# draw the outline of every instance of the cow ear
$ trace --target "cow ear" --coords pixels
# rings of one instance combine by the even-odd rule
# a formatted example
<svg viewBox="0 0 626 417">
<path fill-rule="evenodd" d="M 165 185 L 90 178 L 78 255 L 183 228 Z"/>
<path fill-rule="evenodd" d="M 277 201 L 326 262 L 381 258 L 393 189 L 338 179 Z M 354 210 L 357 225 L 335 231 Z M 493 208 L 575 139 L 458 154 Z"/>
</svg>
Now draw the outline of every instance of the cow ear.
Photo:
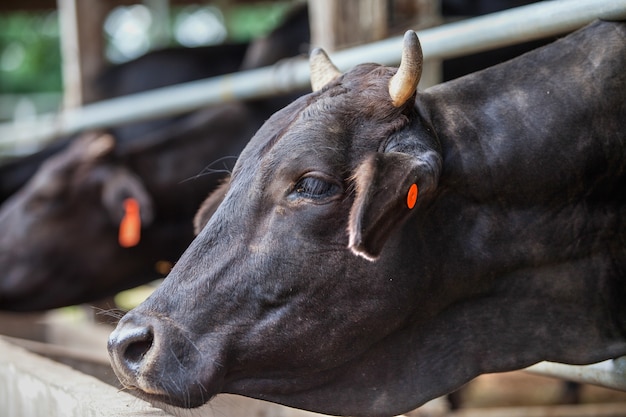
<svg viewBox="0 0 626 417">
<path fill-rule="evenodd" d="M 138 204 L 141 223 L 144 226 L 152 223 L 154 216 L 154 212 L 152 199 L 140 178 L 127 169 L 122 167 L 114 167 L 104 177 L 101 197 L 103 205 L 109 214 L 112 221 L 116 224 L 120 224 L 125 213 L 125 201 L 130 198 L 135 200 Z"/>
<path fill-rule="evenodd" d="M 88 133 L 80 137 L 72 147 L 72 150 L 77 160 L 82 163 L 91 163 L 108 155 L 112 152 L 115 147 L 115 139 L 110 133 Z"/>
<path fill-rule="evenodd" d="M 414 207 L 419 191 L 419 186 L 417 182 L 418 174 L 409 156 L 401 153 L 394 153 L 386 154 L 378 153 L 372 155 L 359 166 L 354 176 L 355 192 L 355 200 L 350 211 L 349 224 L 349 247 L 355 254 L 372 261 L 377 259 L 388 237 L 396 227 L 408 217 Z"/>
<path fill-rule="evenodd" d="M 197 236 L 201 231 L 204 228 L 223 200 L 230 187 L 230 177 L 227 177 L 220 186 L 211 193 L 204 201 L 198 210 L 194 218 L 194 232 Z"/>
<path fill-rule="evenodd" d="M 426 146 L 423 141 L 416 142 L 400 134 L 394 140 L 390 141 L 385 152 L 372 154 L 359 165 L 353 176 L 355 188 L 355 198 L 350 212 L 348 229 L 349 237 L 349 248 L 357 255 L 372 261 L 377 259 L 390 235 L 403 223 L 428 195 L 433 193 L 438 182 L 441 169 L 441 156 L 436 146 Z"/>
<path fill-rule="evenodd" d="M 95 164 L 109 155 L 115 147 L 115 139 L 109 134 L 91 132 L 83 134 L 71 142 L 67 148 L 62 150 L 45 161 L 29 183 L 29 187 L 36 189 L 38 195 L 44 197 L 48 200 L 58 200 L 66 198 L 65 194 L 73 182 L 78 180 Z"/>
</svg>

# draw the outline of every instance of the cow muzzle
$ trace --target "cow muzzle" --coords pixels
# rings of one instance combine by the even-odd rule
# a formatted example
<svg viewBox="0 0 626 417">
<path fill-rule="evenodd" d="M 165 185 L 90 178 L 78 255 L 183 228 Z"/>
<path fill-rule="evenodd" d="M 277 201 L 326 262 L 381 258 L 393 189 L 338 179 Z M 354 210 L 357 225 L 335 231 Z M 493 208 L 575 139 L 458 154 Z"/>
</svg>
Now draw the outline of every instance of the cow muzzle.
<svg viewBox="0 0 626 417">
<path fill-rule="evenodd" d="M 153 356 L 154 330 L 153 326 L 137 324 L 128 320 L 121 322 L 109 337 L 108 345 L 108 349 L 112 366 L 121 383 L 128 388 L 135 389 L 140 389 L 147 392 L 153 390 L 144 383 L 142 383 L 142 375 L 147 372 L 151 360 L 150 356 Z"/>
<path fill-rule="evenodd" d="M 223 378 L 218 365 L 220 360 L 206 360 L 204 355 L 188 334 L 181 329 L 151 316 L 140 315 L 130 312 L 120 322 L 109 338 L 108 349 L 113 370 L 124 387 L 128 389 L 137 390 L 140 397 L 167 403 L 178 407 L 191 408 L 200 406 L 208 401 L 221 390 Z"/>
</svg>

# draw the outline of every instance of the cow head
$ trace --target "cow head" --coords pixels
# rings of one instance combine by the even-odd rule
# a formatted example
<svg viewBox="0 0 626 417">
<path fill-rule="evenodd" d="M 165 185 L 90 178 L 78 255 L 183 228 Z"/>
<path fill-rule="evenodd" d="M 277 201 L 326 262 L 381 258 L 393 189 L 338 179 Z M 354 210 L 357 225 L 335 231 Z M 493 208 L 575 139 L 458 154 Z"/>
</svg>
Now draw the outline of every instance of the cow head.
<svg viewBox="0 0 626 417">
<path fill-rule="evenodd" d="M 124 216 L 124 201 L 130 197 L 139 203 L 141 220 L 144 226 L 149 225 L 153 218 L 152 201 L 139 178 L 124 167 L 114 165 L 107 160 L 116 142 L 111 135 L 88 134 L 74 142 L 70 147 L 47 160 L 24 187 L 4 203 L 0 209 L 0 308 L 11 310 L 45 309 L 52 304 L 59 305 L 87 300 L 94 294 L 98 294 L 116 285 L 116 269 L 121 264 L 112 260 L 124 259 L 122 252 L 133 252 L 131 248 L 121 248 L 118 242 L 118 230 Z M 99 278 L 103 273 L 108 275 L 108 279 Z"/>
<path fill-rule="evenodd" d="M 423 284 L 413 279 L 418 262 L 401 247 L 413 246 L 416 238 L 396 233 L 418 207 L 426 208 L 431 195 L 435 192 L 441 164 L 437 138 L 427 122 L 417 114 L 413 101 L 421 67 L 421 50 L 414 32 L 407 34 L 401 69 L 365 64 L 341 76 L 320 50 L 312 54 L 313 92 L 274 115 L 253 138 L 240 157 L 230 179 L 202 208 L 195 224 L 202 230 L 156 294 L 124 319 L 110 339 L 111 359 L 123 385 L 143 391 L 148 397 L 186 407 L 200 406 L 218 392 L 235 392 L 322 411 L 376 414 L 391 407 L 389 393 L 375 390 L 395 371 L 380 369 L 380 374 L 364 374 L 357 384 L 352 379 L 400 329 L 410 321 Z M 327 408 L 320 403 L 328 396 L 344 395 Z M 339 395 L 336 388 L 346 388 L 350 380 L 350 389 Z M 205 228 L 201 228 L 209 214 L 213 214 Z"/>
<path fill-rule="evenodd" d="M 457 388 L 479 374 L 518 369 L 542 360 L 588 363 L 626 354 L 626 328 L 624 266 L 623 190 L 626 174 L 623 162 L 626 76 L 620 65 L 626 58 L 622 27 L 581 33 L 578 37 L 507 64 L 415 94 L 421 60 L 416 34 L 407 33 L 400 70 L 366 63 L 341 76 L 320 51 L 312 55 L 312 92 L 272 116 L 250 141 L 238 160 L 229 182 L 205 202 L 196 219 L 197 236 L 160 287 L 145 302 L 123 318 L 109 340 L 110 359 L 122 384 L 149 399 L 186 407 L 200 406 L 218 392 L 236 393 L 329 414 L 378 416 L 399 414 Z M 581 100 L 578 93 L 593 84 L 595 92 Z M 596 46 L 612 38 L 610 52 Z"/>
</svg>

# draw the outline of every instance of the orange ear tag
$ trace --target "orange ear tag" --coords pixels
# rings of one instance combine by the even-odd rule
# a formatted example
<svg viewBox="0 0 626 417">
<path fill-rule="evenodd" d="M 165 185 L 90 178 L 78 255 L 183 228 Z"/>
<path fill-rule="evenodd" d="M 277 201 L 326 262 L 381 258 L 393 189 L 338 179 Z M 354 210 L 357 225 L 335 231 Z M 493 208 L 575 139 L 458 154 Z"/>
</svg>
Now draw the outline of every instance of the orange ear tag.
<svg viewBox="0 0 626 417">
<path fill-rule="evenodd" d="M 416 184 L 412 184 L 409 189 L 407 196 L 407 205 L 409 209 L 413 209 L 416 203 L 416 202 L 418 195 L 418 188 Z"/>
<path fill-rule="evenodd" d="M 141 223 L 139 203 L 135 198 L 128 198 L 123 201 L 124 207 L 124 215 L 120 223 L 118 239 L 120 246 L 126 248 L 135 246 L 140 242 L 141 228 Z"/>
</svg>

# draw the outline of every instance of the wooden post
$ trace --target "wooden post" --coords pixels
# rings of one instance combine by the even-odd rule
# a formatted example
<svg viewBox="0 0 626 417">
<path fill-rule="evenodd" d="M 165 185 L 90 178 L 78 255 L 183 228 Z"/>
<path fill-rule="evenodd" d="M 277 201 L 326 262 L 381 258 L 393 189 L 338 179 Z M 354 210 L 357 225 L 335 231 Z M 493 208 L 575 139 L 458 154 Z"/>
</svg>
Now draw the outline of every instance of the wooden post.
<svg viewBox="0 0 626 417">
<path fill-rule="evenodd" d="M 312 44 L 317 47 L 321 47 L 328 51 L 334 51 L 359 44 L 367 43 L 383 39 L 387 36 L 387 0 L 310 0 L 309 4 Z"/>
<path fill-rule="evenodd" d="M 143 4 L 151 10 L 153 23 L 151 24 L 150 29 L 151 47 L 155 49 L 167 47 L 169 44 L 170 36 L 169 23 L 168 23 L 170 12 L 170 0 L 143 0 Z"/>
<path fill-rule="evenodd" d="M 59 15 L 61 39 L 62 72 L 64 88 L 64 108 L 73 108 L 92 101 L 96 98 L 94 93 L 89 86 L 105 62 L 104 57 L 104 42 L 102 31 L 104 21 L 109 10 L 113 7 L 114 3 L 100 0 L 57 0 Z"/>
<path fill-rule="evenodd" d="M 417 30 L 441 24 L 440 11 L 440 0 L 309 0 L 309 8 L 312 45 L 316 47 L 321 47 L 330 52 L 361 44 L 377 41 L 390 36 L 399 36 L 408 28 Z M 430 60 L 425 62 L 420 89 L 436 84 L 441 81 L 441 61 Z M 363 57 L 363 62 L 369 61 L 367 57 Z"/>
<path fill-rule="evenodd" d="M 395 0 L 401 3 L 404 2 L 409 2 L 413 3 L 415 10 L 414 19 L 412 28 L 417 30 L 435 26 L 442 24 L 443 20 L 441 16 L 441 0 Z M 418 89 L 422 90 L 442 82 L 442 60 L 431 59 L 424 62 L 422 77 Z"/>
</svg>

